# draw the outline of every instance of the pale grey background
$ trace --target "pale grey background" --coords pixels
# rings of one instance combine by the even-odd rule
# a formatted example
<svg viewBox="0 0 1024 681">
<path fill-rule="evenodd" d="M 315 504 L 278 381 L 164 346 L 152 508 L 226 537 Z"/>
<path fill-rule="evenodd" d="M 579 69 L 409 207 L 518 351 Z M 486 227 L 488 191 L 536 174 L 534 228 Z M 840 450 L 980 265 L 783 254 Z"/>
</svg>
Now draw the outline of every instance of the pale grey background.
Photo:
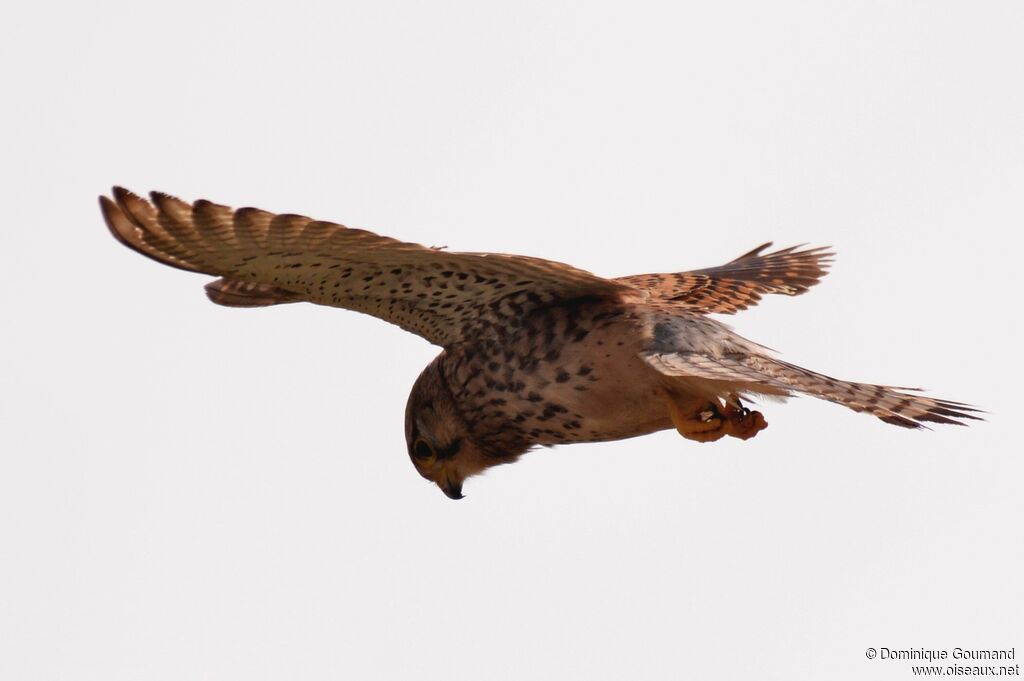
<svg viewBox="0 0 1024 681">
<path fill-rule="evenodd" d="M 3 221 L 0 231 L 0 348 L 0 677 L 7 679 L 224 679 L 909 678 L 907 664 L 865 660 L 865 647 L 1024 647 L 1022 606 L 1019 283 L 1024 171 L 1024 5 L 1018 2 L 716 3 L 212 3 L 14 3 L 0 17 Z M 767 408 L 771 427 L 755 440 L 700 446 L 669 432 L 631 441 L 546 450 L 466 484 L 467 500 L 454 504 L 417 476 L 404 453 L 402 418 L 408 387 L 437 349 L 371 317 L 304 305 L 249 311 L 213 307 L 202 294 L 203 278 L 159 266 L 118 246 L 102 226 L 95 197 L 113 184 L 331 219 L 451 249 L 520 252 L 563 260 L 608 276 L 716 265 L 765 240 L 833 244 L 839 255 L 832 275 L 804 298 L 776 299 L 731 320 L 744 334 L 809 367 L 851 379 L 919 385 L 993 411 L 989 424 L 910 433 L 808 398 Z"/>
</svg>

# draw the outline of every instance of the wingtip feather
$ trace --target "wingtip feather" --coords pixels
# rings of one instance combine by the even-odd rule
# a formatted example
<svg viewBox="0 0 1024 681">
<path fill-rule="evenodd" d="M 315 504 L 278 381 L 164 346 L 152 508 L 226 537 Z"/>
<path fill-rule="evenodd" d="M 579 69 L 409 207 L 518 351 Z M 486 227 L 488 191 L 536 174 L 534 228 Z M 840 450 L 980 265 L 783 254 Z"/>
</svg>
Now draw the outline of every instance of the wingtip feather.
<svg viewBox="0 0 1024 681">
<path fill-rule="evenodd" d="M 117 241 L 134 251 L 157 262 L 186 271 L 195 272 L 200 270 L 172 254 L 167 253 L 146 240 L 147 225 L 152 225 L 152 216 L 155 212 L 155 208 L 145 200 L 123 187 L 115 186 L 112 189 L 113 200 L 103 195 L 99 197 L 100 208 L 108 229 Z"/>
<path fill-rule="evenodd" d="M 102 215 L 110 233 L 122 244 L 134 249 L 133 241 L 137 239 L 134 233 L 135 228 L 116 202 L 104 195 L 100 195 L 99 200 Z"/>
</svg>

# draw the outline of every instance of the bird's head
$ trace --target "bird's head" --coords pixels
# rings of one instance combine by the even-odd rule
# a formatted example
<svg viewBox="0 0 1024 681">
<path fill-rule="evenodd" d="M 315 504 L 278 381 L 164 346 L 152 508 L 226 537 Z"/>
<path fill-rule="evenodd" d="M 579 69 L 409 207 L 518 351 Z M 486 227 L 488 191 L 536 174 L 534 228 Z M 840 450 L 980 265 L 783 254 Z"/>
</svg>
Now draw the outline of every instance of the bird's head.
<svg viewBox="0 0 1024 681">
<path fill-rule="evenodd" d="M 468 427 L 455 405 L 452 395 L 441 373 L 440 356 L 425 368 L 413 386 L 406 408 L 405 431 L 409 456 L 413 464 L 422 477 L 435 483 L 450 499 L 462 499 L 462 486 L 465 479 L 498 462 L 490 459 L 470 436 Z"/>
</svg>

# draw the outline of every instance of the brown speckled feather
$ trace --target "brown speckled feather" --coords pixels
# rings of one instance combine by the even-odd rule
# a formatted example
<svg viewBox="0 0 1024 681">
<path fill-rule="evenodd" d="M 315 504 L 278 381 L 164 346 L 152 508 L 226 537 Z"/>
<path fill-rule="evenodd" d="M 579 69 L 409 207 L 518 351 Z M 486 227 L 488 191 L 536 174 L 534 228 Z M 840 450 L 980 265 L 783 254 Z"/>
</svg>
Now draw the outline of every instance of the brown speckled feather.
<svg viewBox="0 0 1024 681">
<path fill-rule="evenodd" d="M 745 409 L 740 399 L 750 394 L 785 396 L 804 393 L 873 415 L 889 424 L 917 428 L 929 423 L 959 424 L 979 418 L 975 409 L 959 403 L 925 397 L 903 389 L 838 380 L 774 358 L 771 351 L 740 336 L 708 313 L 733 313 L 756 304 L 764 294 L 798 295 L 817 283 L 826 272 L 832 253 L 826 249 L 793 247 L 765 254 L 768 243 L 726 264 L 690 272 L 640 275 L 608 280 L 562 263 L 516 255 L 449 252 L 293 214 L 274 214 L 252 208 L 234 210 L 204 200 L 190 204 L 154 191 L 148 201 L 117 187 L 112 198 L 100 197 L 102 212 L 113 235 L 129 248 L 172 267 L 219 277 L 205 286 L 210 300 L 223 306 L 252 307 L 304 301 L 370 313 L 445 347 L 416 380 L 407 404 L 405 426 L 407 451 L 417 471 L 451 498 L 461 498 L 464 480 L 498 464 L 509 463 L 536 446 L 616 440 L 674 427 L 684 438 L 709 443 L 726 436 L 747 440 L 768 426 L 763 414 Z"/>
<path fill-rule="evenodd" d="M 211 301 L 217 304 L 230 307 L 260 307 L 300 301 L 300 299 L 290 292 L 276 286 L 245 281 L 221 278 L 209 283 L 204 286 L 208 297 Z"/>
<path fill-rule="evenodd" d="M 818 283 L 827 272 L 833 253 L 826 247 L 799 250 L 799 246 L 761 254 L 772 245 L 769 241 L 725 265 L 680 273 L 634 275 L 620 278 L 615 280 L 648 292 L 651 297 L 657 300 L 671 301 L 693 310 L 708 313 L 732 314 L 757 304 L 765 294 L 799 295 Z"/>
<path fill-rule="evenodd" d="M 446 347 L 473 335 L 485 337 L 500 332 L 506 323 L 537 307 L 584 296 L 607 296 L 630 291 L 629 287 L 561 263 L 524 256 L 451 252 L 403 242 L 367 231 L 290 214 L 278 215 L 252 208 L 233 209 L 202 200 L 191 204 L 154 191 L 149 202 L 121 188 L 113 189 L 113 200 L 101 196 L 101 207 L 111 232 L 124 244 L 150 258 L 181 269 L 224 277 L 208 286 L 208 295 L 216 303 L 238 306 L 254 306 L 301 300 L 355 310 L 376 316 Z"/>
<path fill-rule="evenodd" d="M 960 403 L 926 397 L 909 392 L 917 389 L 858 383 L 833 378 L 774 358 L 754 354 L 732 353 L 716 356 L 703 353 L 668 353 L 648 352 L 641 355 L 653 368 L 666 375 L 693 377 L 736 384 L 743 391 L 785 396 L 794 393 L 802 393 L 839 404 L 857 412 L 869 413 L 887 423 L 909 428 L 921 428 L 926 422 L 963 425 L 965 420 L 980 420 L 977 409 Z"/>
</svg>

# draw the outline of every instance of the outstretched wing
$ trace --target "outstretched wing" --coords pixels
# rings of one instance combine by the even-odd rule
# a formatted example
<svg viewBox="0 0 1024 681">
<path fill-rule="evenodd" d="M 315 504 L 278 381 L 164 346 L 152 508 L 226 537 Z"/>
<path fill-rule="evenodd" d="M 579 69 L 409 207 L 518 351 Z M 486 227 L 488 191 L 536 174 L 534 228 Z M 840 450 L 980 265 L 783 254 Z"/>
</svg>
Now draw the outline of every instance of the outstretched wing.
<svg viewBox="0 0 1024 681">
<path fill-rule="evenodd" d="M 252 208 L 233 209 L 202 200 L 190 204 L 154 191 L 149 202 L 121 188 L 113 188 L 113 198 L 99 198 L 108 227 L 120 242 L 142 254 L 176 268 L 222 277 L 206 287 L 210 299 L 222 305 L 249 306 L 305 301 L 360 311 L 384 319 L 444 347 L 474 335 L 497 333 L 533 308 L 584 296 L 611 296 L 631 290 L 627 286 L 557 262 L 525 256 L 450 252 L 402 242 L 366 231 L 289 214 L 277 215 Z"/>
<path fill-rule="evenodd" d="M 731 314 L 758 304 L 763 294 L 799 295 L 818 283 L 826 273 L 834 254 L 826 246 L 802 250 L 797 246 L 763 254 L 772 244 L 768 242 L 730 262 L 721 266 L 679 273 L 633 275 L 613 280 L 647 292 L 653 300 L 670 301 L 699 312 Z"/>
</svg>

